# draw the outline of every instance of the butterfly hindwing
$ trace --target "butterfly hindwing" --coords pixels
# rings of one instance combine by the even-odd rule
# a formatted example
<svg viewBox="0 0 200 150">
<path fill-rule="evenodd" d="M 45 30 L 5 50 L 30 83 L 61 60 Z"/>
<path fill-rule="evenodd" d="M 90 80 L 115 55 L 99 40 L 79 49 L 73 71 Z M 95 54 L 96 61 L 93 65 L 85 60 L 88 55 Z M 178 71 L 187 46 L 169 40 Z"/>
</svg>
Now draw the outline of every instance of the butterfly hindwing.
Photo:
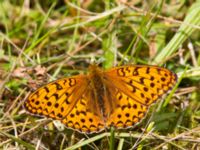
<svg viewBox="0 0 200 150">
<path fill-rule="evenodd" d="M 117 102 L 117 106 L 116 107 L 111 113 L 107 121 L 106 125 L 109 127 L 109 126 L 113 126 L 117 128 L 125 128 L 130 127 L 134 125 L 140 121 L 145 115 L 147 111 L 148 107 L 149 106 L 140 103 L 131 98 L 124 93 L 120 91 L 118 91 L 115 96 L 113 100 L 114 100 Z"/>
<path fill-rule="evenodd" d="M 105 127 L 102 117 L 97 114 L 95 114 L 88 109 L 87 110 L 89 103 L 88 103 L 89 101 L 86 96 L 85 98 L 84 96 L 80 99 L 79 99 L 77 103 L 68 115 L 66 116 L 61 120 L 63 124 L 70 128 L 75 129 L 80 132 L 87 133 L 99 132 L 100 131 L 104 129 Z"/>
</svg>

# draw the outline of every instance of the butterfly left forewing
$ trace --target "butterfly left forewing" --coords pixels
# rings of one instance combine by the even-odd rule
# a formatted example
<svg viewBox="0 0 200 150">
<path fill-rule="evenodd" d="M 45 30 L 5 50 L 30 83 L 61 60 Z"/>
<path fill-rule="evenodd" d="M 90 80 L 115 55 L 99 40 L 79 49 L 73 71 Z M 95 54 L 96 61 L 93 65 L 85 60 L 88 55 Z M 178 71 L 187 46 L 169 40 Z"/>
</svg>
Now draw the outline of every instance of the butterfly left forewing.
<svg viewBox="0 0 200 150">
<path fill-rule="evenodd" d="M 80 98 L 86 89 L 87 81 L 85 80 L 85 76 L 81 75 L 77 76 L 76 76 L 69 78 L 63 78 L 49 83 L 41 87 L 31 94 L 29 96 L 25 101 L 24 104 L 25 109 L 29 112 L 34 115 L 45 116 L 51 118 L 60 120 L 63 116 L 68 115 L 69 113 Z"/>
</svg>

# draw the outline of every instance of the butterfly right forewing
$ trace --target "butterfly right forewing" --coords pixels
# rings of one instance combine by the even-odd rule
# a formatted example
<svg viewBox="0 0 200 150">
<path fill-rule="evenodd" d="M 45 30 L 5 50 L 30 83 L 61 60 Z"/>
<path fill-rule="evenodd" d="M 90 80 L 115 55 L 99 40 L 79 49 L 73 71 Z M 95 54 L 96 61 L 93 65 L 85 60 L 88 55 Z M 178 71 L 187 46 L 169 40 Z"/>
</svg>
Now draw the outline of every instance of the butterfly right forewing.
<svg viewBox="0 0 200 150">
<path fill-rule="evenodd" d="M 118 67 L 111 69 L 105 73 L 109 81 L 110 81 L 110 79 L 114 86 L 125 93 L 125 94 L 139 102 L 146 105 L 149 105 L 156 101 L 158 98 L 164 94 L 174 86 L 177 80 L 177 78 L 176 74 L 175 74 L 169 70 L 161 67 L 145 65 L 128 65 L 126 66 Z"/>
</svg>

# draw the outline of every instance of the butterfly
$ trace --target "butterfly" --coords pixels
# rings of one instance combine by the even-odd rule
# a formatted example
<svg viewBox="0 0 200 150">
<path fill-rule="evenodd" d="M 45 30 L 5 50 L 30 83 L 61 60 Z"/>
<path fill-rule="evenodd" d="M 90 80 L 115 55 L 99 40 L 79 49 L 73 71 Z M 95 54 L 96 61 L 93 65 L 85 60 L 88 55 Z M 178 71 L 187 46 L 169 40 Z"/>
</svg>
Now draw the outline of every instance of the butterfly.
<svg viewBox="0 0 200 150">
<path fill-rule="evenodd" d="M 49 83 L 41 87 L 34 92 L 30 94 L 28 98 L 24 101 L 24 106 L 27 111 L 34 115 L 44 116 L 52 119 L 61 121 L 66 127 L 71 128 L 83 133 L 90 133 L 99 132 L 112 126 L 116 128 L 126 128 L 134 126 L 144 118 L 148 110 L 149 106 L 170 90 L 175 84 L 177 80 L 177 75 L 169 70 L 165 68 L 155 66 L 143 65 L 128 65 L 112 68 L 108 70 L 104 70 L 94 64 L 89 66 L 89 73 L 86 75 L 78 75 L 59 79 Z"/>
</svg>

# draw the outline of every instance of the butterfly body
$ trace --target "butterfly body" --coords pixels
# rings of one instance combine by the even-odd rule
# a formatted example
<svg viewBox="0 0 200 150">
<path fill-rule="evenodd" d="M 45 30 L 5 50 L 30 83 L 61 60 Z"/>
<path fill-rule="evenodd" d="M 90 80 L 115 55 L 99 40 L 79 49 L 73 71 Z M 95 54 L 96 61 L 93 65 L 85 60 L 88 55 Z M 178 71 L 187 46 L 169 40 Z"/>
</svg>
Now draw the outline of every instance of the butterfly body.
<svg viewBox="0 0 200 150">
<path fill-rule="evenodd" d="M 103 71 L 99 69 L 96 65 L 92 65 L 89 67 L 90 75 L 88 77 L 88 81 L 89 85 L 88 86 L 90 93 L 89 92 L 91 99 L 90 103 L 93 103 L 97 106 L 93 106 L 92 111 L 93 109 L 95 114 L 95 111 L 98 111 L 98 114 L 101 115 L 103 116 L 101 117 L 105 117 L 105 108 L 104 104 L 105 104 L 104 100 L 105 94 L 105 90 L 106 88 L 104 83 L 103 82 L 104 78 L 103 80 L 104 74 L 103 76 Z M 101 110 L 98 110 L 99 109 Z"/>
<path fill-rule="evenodd" d="M 177 75 L 164 68 L 154 66 L 140 65 L 130 65 L 117 67 L 107 70 L 103 70 L 94 64 L 89 67 L 89 75 L 79 75 L 61 79 L 54 81 L 43 86 L 31 94 L 25 102 L 24 107 L 33 114 L 45 116 L 54 119 L 59 120 L 68 127 L 81 132 L 89 133 L 98 132 L 111 126 L 118 128 L 124 128 L 131 127 L 143 119 L 150 105 L 156 101 L 160 97 L 173 87 L 177 79 Z"/>
</svg>

